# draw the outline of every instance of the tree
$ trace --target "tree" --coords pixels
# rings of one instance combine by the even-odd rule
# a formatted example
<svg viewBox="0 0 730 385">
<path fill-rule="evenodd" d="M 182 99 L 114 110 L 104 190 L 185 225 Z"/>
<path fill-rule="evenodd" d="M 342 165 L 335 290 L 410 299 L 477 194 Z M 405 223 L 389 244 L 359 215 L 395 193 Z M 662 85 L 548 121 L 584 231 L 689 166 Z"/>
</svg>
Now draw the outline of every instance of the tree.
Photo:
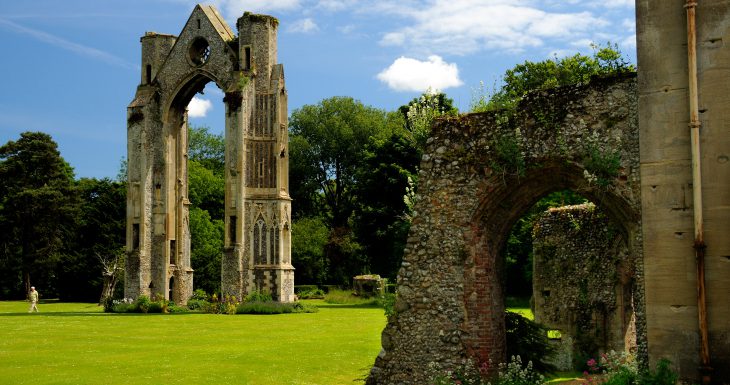
<svg viewBox="0 0 730 385">
<path fill-rule="evenodd" d="M 399 115 L 367 106 L 349 97 L 334 97 L 322 101 L 316 105 L 306 105 L 292 113 L 290 121 L 290 164 L 294 165 L 290 181 L 292 197 L 296 202 L 305 202 L 304 206 L 321 216 L 329 229 L 328 242 L 325 248 L 325 255 L 328 261 L 330 282 L 347 283 L 353 274 L 361 273 L 366 267 L 358 245 L 353 236 L 350 221 L 356 202 L 353 190 L 355 184 L 357 170 L 360 165 L 366 145 L 374 138 L 390 136 L 394 132 L 402 129 L 402 120 Z"/>
<path fill-rule="evenodd" d="M 327 222 L 333 228 L 346 226 L 353 208 L 353 199 L 352 188 L 355 181 L 354 177 L 365 147 L 372 137 L 387 136 L 399 127 L 399 120 L 381 110 L 367 106 L 349 97 L 335 97 L 321 101 L 318 105 L 306 105 L 293 112 L 290 120 L 291 142 L 296 147 L 292 153 L 296 153 L 299 159 L 291 159 L 293 164 L 300 160 L 307 163 L 307 170 L 313 174 L 297 176 L 305 183 L 315 183 L 322 194 L 323 204 L 328 213 Z"/>
<path fill-rule="evenodd" d="M 205 290 L 208 293 L 213 293 L 220 292 L 221 268 L 221 263 L 223 248 L 224 225 L 222 219 L 212 219 L 207 211 L 191 205 L 189 213 L 189 221 L 191 237 L 191 265 L 195 272 L 194 283 L 196 288 Z"/>
<path fill-rule="evenodd" d="M 206 126 L 190 126 L 188 132 L 188 159 L 195 161 L 216 174 L 222 176 L 225 162 L 225 140 L 223 134 L 214 134 L 209 132 L 210 128 Z"/>
<path fill-rule="evenodd" d="M 410 208 L 404 198 L 416 180 L 420 156 L 420 152 L 415 143 L 402 135 L 395 134 L 386 139 L 375 140 L 368 145 L 364 155 L 363 162 L 356 175 L 357 182 L 355 188 L 357 203 L 354 223 L 358 241 L 363 247 L 368 258 L 367 263 L 371 271 L 392 279 L 396 276 L 397 270 L 400 266 L 410 224 Z"/>
<path fill-rule="evenodd" d="M 58 271 L 59 281 L 58 285 L 59 295 L 62 300 L 87 301 L 97 301 L 103 285 L 103 274 L 104 267 L 100 259 L 114 259 L 123 252 L 126 234 L 126 184 L 107 179 L 83 178 L 75 182 L 79 201 L 79 211 L 76 220 L 76 230 L 68 242 L 69 247 L 64 253 Z"/>
<path fill-rule="evenodd" d="M 195 272 L 194 284 L 196 288 L 204 290 L 209 293 L 220 292 L 221 261 L 223 249 L 224 227 L 223 219 L 224 215 L 225 180 L 224 174 L 225 146 L 223 135 L 210 133 L 208 127 L 189 127 L 189 158 L 188 162 L 189 188 L 188 194 L 191 204 L 189 211 L 189 222 L 191 237 L 191 265 Z"/>
<path fill-rule="evenodd" d="M 506 71 L 503 77 L 503 85 L 491 96 L 483 93 L 471 102 L 471 110 L 476 112 L 502 108 L 514 108 L 519 100 L 530 91 L 553 88 L 560 86 L 581 83 L 586 83 L 594 76 L 603 76 L 620 73 L 634 71 L 635 67 L 623 57 L 617 45 L 608 43 L 605 47 L 598 45 L 592 45 L 594 52 L 592 56 L 577 54 L 559 59 L 556 57 L 538 62 L 526 61 Z"/>
<path fill-rule="evenodd" d="M 301 284 L 322 284 L 326 282 L 328 264 L 324 254 L 325 245 L 327 244 L 329 231 L 320 217 L 305 217 L 294 221 L 292 224 L 292 263 L 296 270 L 296 279 Z"/>
<path fill-rule="evenodd" d="M 24 132 L 17 141 L 11 141 L 0 147 L 0 248 L 4 257 L 3 265 L 13 267 L 10 277 L 3 274 L 1 285 L 3 294 L 14 296 L 29 292 L 31 280 L 42 282 L 46 295 L 54 295 L 56 279 L 55 268 L 61 256 L 65 241 L 71 238 L 74 232 L 75 219 L 77 212 L 76 195 L 73 183 L 73 170 L 61 157 L 56 144 L 48 134 L 36 132 Z"/>
</svg>

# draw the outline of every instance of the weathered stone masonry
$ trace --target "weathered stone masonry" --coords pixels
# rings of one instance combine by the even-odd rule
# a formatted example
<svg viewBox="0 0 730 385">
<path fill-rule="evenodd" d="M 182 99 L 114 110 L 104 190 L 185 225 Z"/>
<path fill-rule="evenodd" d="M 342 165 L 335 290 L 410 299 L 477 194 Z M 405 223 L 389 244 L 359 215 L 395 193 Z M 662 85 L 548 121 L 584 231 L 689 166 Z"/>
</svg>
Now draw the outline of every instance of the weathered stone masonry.
<svg viewBox="0 0 730 385">
<path fill-rule="evenodd" d="M 641 268 L 641 240 L 636 80 L 633 75 L 608 79 L 598 79 L 588 85 L 571 86 L 534 94 L 523 100 L 514 114 L 496 113 L 473 114 L 442 120 L 435 125 L 422 160 L 415 214 L 398 280 L 398 295 L 395 306 L 396 312 L 382 333 L 382 350 L 367 382 L 373 384 L 423 384 L 427 365 L 432 362 L 444 369 L 454 369 L 469 357 L 479 364 L 504 362 L 505 349 L 503 289 L 500 282 L 501 252 L 511 228 L 517 219 L 542 196 L 556 190 L 573 189 L 603 207 L 612 220 L 619 225 L 639 272 Z M 635 296 L 640 354 L 645 354 L 643 319 L 643 276 L 637 272 Z M 600 165 L 611 156 L 621 158 L 617 170 L 601 170 Z"/>
<path fill-rule="evenodd" d="M 223 294 L 241 298 L 253 290 L 269 290 L 275 298 L 285 302 L 293 300 L 293 269 L 290 256 L 290 200 L 288 190 L 288 154 L 287 99 L 282 65 L 276 63 L 276 36 L 278 21 L 270 16 L 245 14 L 237 21 L 238 37 L 213 7 L 197 5 L 179 36 L 148 32 L 142 39 L 142 77 L 134 99 L 128 108 L 128 170 L 127 251 L 125 297 L 135 298 L 140 295 L 161 295 L 178 303 L 185 303 L 192 293 L 193 273 L 190 264 L 190 243 L 187 162 L 187 104 L 211 80 L 225 93 L 225 235 L 221 277 Z"/>
<path fill-rule="evenodd" d="M 534 225 L 533 234 L 533 294 L 535 321 L 542 324 L 551 330 L 560 330 L 561 337 L 550 341 L 558 349 L 551 361 L 560 370 L 572 370 L 578 361 L 586 357 L 597 357 L 599 352 L 618 351 L 634 351 L 636 347 L 635 320 L 632 299 L 635 269 L 621 233 L 602 211 L 591 203 L 555 208 L 542 213 Z"/>
</svg>

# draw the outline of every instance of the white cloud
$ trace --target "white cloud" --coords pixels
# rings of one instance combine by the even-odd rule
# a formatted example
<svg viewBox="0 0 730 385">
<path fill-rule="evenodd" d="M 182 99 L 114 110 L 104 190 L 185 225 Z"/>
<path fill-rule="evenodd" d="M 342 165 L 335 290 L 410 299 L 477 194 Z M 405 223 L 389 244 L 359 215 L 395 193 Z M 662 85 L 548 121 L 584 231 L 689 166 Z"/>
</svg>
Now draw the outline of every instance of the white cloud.
<svg viewBox="0 0 730 385">
<path fill-rule="evenodd" d="M 608 25 L 607 21 L 586 11 L 570 13 L 559 13 L 546 11 L 533 6 L 534 1 L 476 0 L 433 0 L 421 7 L 381 5 L 379 9 L 390 14 L 412 19 L 413 24 L 394 31 L 384 33 L 380 44 L 408 47 L 430 52 L 442 52 L 461 55 L 468 54 L 489 48 L 501 49 L 516 52 L 529 48 L 543 46 L 547 39 L 573 40 L 578 35 L 585 35 L 600 27 Z"/>
<path fill-rule="evenodd" d="M 416 59 L 404 57 L 398 58 L 387 68 L 380 72 L 377 76 L 378 79 L 387 84 L 389 88 L 398 91 L 414 91 L 423 92 L 430 88 L 434 89 L 443 90 L 448 88 L 461 86 L 463 83 L 459 78 L 458 66 L 454 63 L 446 63 L 440 56 L 433 55 L 428 58 L 428 61 L 420 61 Z"/>
<path fill-rule="evenodd" d="M 338 31 L 343 34 L 347 35 L 352 33 L 356 31 L 357 30 L 357 26 L 353 24 L 346 24 L 348 25 L 341 26 L 337 28 Z"/>
<path fill-rule="evenodd" d="M 637 45 L 636 38 L 636 33 L 632 35 L 627 37 L 623 40 L 620 42 L 620 46 L 623 47 L 631 49 L 636 49 Z"/>
<path fill-rule="evenodd" d="M 301 19 L 293 23 L 289 26 L 288 31 L 298 33 L 312 33 L 318 31 L 319 29 L 318 25 L 310 18 L 304 18 L 306 19 Z"/>
<path fill-rule="evenodd" d="M 212 109 L 212 104 L 210 100 L 198 98 L 197 96 L 194 96 L 188 105 L 188 118 L 201 118 L 206 116 L 208 111 Z"/>
</svg>

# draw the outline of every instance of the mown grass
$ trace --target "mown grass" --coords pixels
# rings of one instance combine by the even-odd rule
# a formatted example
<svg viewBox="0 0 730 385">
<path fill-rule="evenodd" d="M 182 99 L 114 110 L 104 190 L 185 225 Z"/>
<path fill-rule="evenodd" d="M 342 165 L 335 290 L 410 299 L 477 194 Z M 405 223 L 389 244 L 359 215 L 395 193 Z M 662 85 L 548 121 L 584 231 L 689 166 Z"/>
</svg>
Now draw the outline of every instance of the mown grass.
<svg viewBox="0 0 730 385">
<path fill-rule="evenodd" d="M 366 376 L 380 350 L 380 333 L 386 324 L 383 310 L 379 308 L 334 305 L 318 301 L 307 301 L 317 305 L 321 311 L 315 313 L 270 315 L 221 315 L 190 313 L 174 314 L 105 314 L 94 304 L 62 303 L 39 303 L 39 314 L 27 314 L 27 302 L 0 302 L 0 384 L 198 384 L 202 383 L 271 384 L 352 384 Z"/>
</svg>

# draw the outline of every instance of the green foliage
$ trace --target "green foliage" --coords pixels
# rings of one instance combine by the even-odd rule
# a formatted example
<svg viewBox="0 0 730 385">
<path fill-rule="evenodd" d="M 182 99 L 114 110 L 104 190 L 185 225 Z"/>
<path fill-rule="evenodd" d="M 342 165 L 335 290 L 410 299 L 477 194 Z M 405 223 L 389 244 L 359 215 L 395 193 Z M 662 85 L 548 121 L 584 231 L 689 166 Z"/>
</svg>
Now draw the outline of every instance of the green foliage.
<svg viewBox="0 0 730 385">
<path fill-rule="evenodd" d="M 642 372 L 639 382 L 642 385 L 671 385 L 676 384 L 678 378 L 678 374 L 670 368 L 671 362 L 668 360 L 663 358 L 657 362 L 656 369 L 652 371 Z"/>
<path fill-rule="evenodd" d="M 136 312 L 147 313 L 150 307 L 151 301 L 149 297 L 145 295 L 140 295 L 134 303 L 134 308 Z"/>
<path fill-rule="evenodd" d="M 366 148 L 362 164 L 356 175 L 357 182 L 354 191 L 357 198 L 357 205 L 354 212 L 354 228 L 358 243 L 362 245 L 367 259 L 366 263 L 370 271 L 389 278 L 394 279 L 400 266 L 409 229 L 411 209 L 404 198 L 411 186 L 411 181 L 416 179 L 420 160 L 420 152 L 407 137 L 394 134 L 388 138 L 373 140 Z"/>
<path fill-rule="evenodd" d="M 381 303 L 383 307 L 385 316 L 388 318 L 396 314 L 395 308 L 396 294 L 392 293 L 384 293 L 381 297 Z"/>
<path fill-rule="evenodd" d="M 210 133 L 210 127 L 202 126 L 198 127 L 190 126 L 188 134 L 189 147 L 188 154 L 188 196 L 191 202 L 189 213 L 189 223 L 191 235 L 191 264 L 195 272 L 195 283 L 196 287 L 212 293 L 220 291 L 220 276 L 224 234 L 224 208 L 225 186 L 224 166 L 225 158 L 225 141 L 223 135 Z"/>
<path fill-rule="evenodd" d="M 372 306 L 376 307 L 381 305 L 379 298 L 371 297 L 366 298 L 357 296 L 355 296 L 353 292 L 349 290 L 344 290 L 334 289 L 328 291 L 324 298 L 325 302 L 330 304 L 353 305 Z"/>
<path fill-rule="evenodd" d="M 316 184 L 318 190 L 322 195 L 322 203 L 326 210 L 326 218 L 330 228 L 346 227 L 354 204 L 352 188 L 355 182 L 355 174 L 364 150 L 371 137 L 387 137 L 395 130 L 400 129 L 399 122 L 391 119 L 385 111 L 364 105 L 360 102 L 348 97 L 334 97 L 322 100 L 318 105 L 306 105 L 292 112 L 290 120 L 290 164 L 306 163 L 308 167 L 289 170 L 293 174 L 297 171 L 308 173 L 290 179 L 290 183 Z M 301 197 L 294 195 L 294 201 L 305 200 L 312 197 Z M 298 191 L 297 186 L 292 186 L 292 194 Z"/>
<path fill-rule="evenodd" d="M 190 299 L 195 300 L 203 300 L 207 301 L 209 297 L 205 290 L 201 289 L 198 289 L 194 290 L 193 294 Z"/>
<path fill-rule="evenodd" d="M 187 301 L 187 308 L 190 310 L 196 311 L 198 310 L 202 311 L 210 306 L 210 304 L 207 300 L 201 299 L 193 298 Z"/>
<path fill-rule="evenodd" d="M 608 187 L 618 175 L 621 165 L 621 155 L 619 151 L 602 151 L 596 146 L 589 146 L 583 161 L 583 165 L 585 169 L 585 176 L 589 182 L 595 183 L 601 187 Z"/>
<path fill-rule="evenodd" d="M 541 325 L 522 316 L 522 315 L 508 311 L 505 314 L 505 319 L 507 355 L 513 357 L 522 357 L 527 361 L 531 362 L 535 371 L 541 373 L 547 373 L 555 371 L 555 367 L 547 361 L 555 351 L 547 336 L 547 329 Z"/>
<path fill-rule="evenodd" d="M 257 290 L 250 293 L 245 297 L 244 302 L 244 303 L 251 302 L 268 302 L 273 301 L 271 293 Z"/>
<path fill-rule="evenodd" d="M 508 175 L 524 176 L 526 169 L 525 157 L 521 145 L 522 137 L 517 129 L 513 135 L 507 134 L 497 138 L 494 144 L 494 160 L 491 164 L 491 167 L 497 174 Z"/>
<path fill-rule="evenodd" d="M 329 232 L 323 220 L 317 217 L 311 218 L 304 217 L 304 218 L 295 219 L 292 224 L 292 236 L 291 243 L 292 263 L 296 270 L 296 282 L 313 283 L 317 284 L 326 282 L 327 276 L 327 268 L 328 264 L 324 252 L 325 245 L 327 244 Z"/>
<path fill-rule="evenodd" d="M 334 97 L 322 101 L 316 105 L 306 105 L 292 113 L 290 121 L 290 164 L 295 166 L 290 169 L 290 182 L 292 198 L 311 210 L 323 220 L 328 229 L 327 243 L 323 249 L 327 265 L 327 281 L 335 283 L 347 283 L 352 276 L 363 272 L 366 268 L 366 262 L 360 246 L 352 233 L 351 217 L 356 205 L 356 196 L 353 192 L 358 168 L 367 144 L 374 138 L 386 137 L 403 128 L 400 117 L 365 105 L 349 97 Z"/>
<path fill-rule="evenodd" d="M 103 279 L 102 274 L 103 268 L 100 258 L 121 253 L 125 245 L 126 229 L 126 188 L 125 184 L 106 179 L 94 179 L 82 178 L 75 183 L 79 199 L 79 213 L 76 219 L 76 231 L 67 242 L 68 250 L 64 252 L 63 261 L 56 271 L 58 275 L 58 296 L 65 301 L 98 301 L 102 289 Z"/>
<path fill-rule="evenodd" d="M 262 302 L 260 301 L 243 302 L 236 308 L 236 314 L 278 314 L 301 313 L 315 313 L 320 310 L 314 305 L 304 304 L 300 302 L 288 303 L 283 303 L 271 301 Z"/>
<path fill-rule="evenodd" d="M 48 134 L 36 132 L 24 132 L 17 141 L 10 141 L 0 147 L 0 250 L 0 268 L 4 272 L 0 277 L 0 298 L 22 298 L 28 292 L 32 281 L 48 298 L 56 295 L 57 280 L 56 267 L 63 258 L 75 233 L 78 214 L 78 200 L 73 181 L 73 170 L 60 155 L 56 144 Z"/>
<path fill-rule="evenodd" d="M 216 292 L 220 291 L 220 285 L 221 263 L 223 246 L 224 224 L 221 219 L 212 220 L 208 212 L 192 205 L 189 210 L 189 222 L 191 237 L 191 265 L 195 272 L 195 286 L 206 292 Z"/>
<path fill-rule="evenodd" d="M 325 295 L 324 291 L 318 288 L 314 288 L 314 289 L 303 290 L 297 294 L 299 299 L 324 299 Z"/>
<path fill-rule="evenodd" d="M 419 156 L 425 147 L 426 141 L 431 133 L 431 127 L 434 120 L 439 117 L 444 116 L 454 116 L 458 114 L 458 109 L 453 106 L 453 100 L 447 97 L 445 93 L 441 92 L 434 93 L 430 89 L 419 97 L 414 99 L 406 105 L 400 107 L 399 111 L 402 115 L 405 121 L 405 126 L 409 134 L 408 136 L 413 146 L 419 150 Z"/>
<path fill-rule="evenodd" d="M 549 208 L 578 204 L 586 202 L 585 198 L 570 190 L 552 192 L 538 201 L 513 225 L 504 250 L 505 261 L 504 278 L 505 291 L 507 296 L 520 297 L 530 297 L 532 293 L 532 261 L 533 257 L 532 234 L 533 228 L 538 216 Z"/>
<path fill-rule="evenodd" d="M 501 109 L 514 109 L 520 99 L 530 91 L 553 88 L 560 86 L 581 83 L 586 83 L 594 76 L 604 76 L 632 71 L 636 68 L 626 60 L 622 55 L 616 44 L 607 43 L 606 46 L 593 45 L 594 52 L 592 56 L 578 54 L 560 59 L 556 57 L 539 62 L 526 61 L 504 72 L 502 87 L 490 95 L 485 94 L 482 83 L 479 93 L 472 98 L 471 108 L 473 112 L 478 112 Z"/>
<path fill-rule="evenodd" d="M 497 376 L 490 381 L 487 377 L 487 363 L 477 367 L 471 360 L 467 360 L 462 366 L 453 371 L 443 372 L 439 370 L 438 366 L 433 363 L 429 364 L 429 373 L 432 384 L 437 385 L 542 385 L 546 384 L 545 378 L 534 369 L 530 360 L 524 365 L 520 356 L 511 356 L 510 363 L 500 363 Z"/>
<path fill-rule="evenodd" d="M 225 160 L 225 140 L 223 134 L 216 134 L 210 133 L 210 127 L 204 126 L 190 126 L 188 132 L 188 157 L 189 161 L 195 161 L 207 169 L 212 171 L 216 175 L 222 176 Z"/>
<path fill-rule="evenodd" d="M 108 298 L 104 305 L 104 311 L 114 313 L 166 313 L 175 312 L 177 313 L 189 311 L 187 308 L 176 306 L 171 302 L 158 295 L 153 302 L 147 295 L 141 295 L 133 302 L 129 302 L 121 300 L 113 300 Z"/>
<path fill-rule="evenodd" d="M 634 355 L 629 353 L 610 351 L 611 352 L 601 354 L 598 361 L 592 358 L 586 362 L 588 370 L 584 374 L 587 384 L 628 385 L 672 385 L 676 384 L 678 378 L 678 374 L 670 368 L 670 361 L 663 358 L 658 361 L 655 370 L 640 370 Z M 599 374 L 602 378 L 598 378 Z"/>
<path fill-rule="evenodd" d="M 192 206 L 208 212 L 212 218 L 223 219 L 224 194 L 225 188 L 225 180 L 223 175 L 215 174 L 213 170 L 205 167 L 203 163 L 191 159 L 188 163 L 188 173 L 189 189 L 188 196 Z"/>
</svg>

